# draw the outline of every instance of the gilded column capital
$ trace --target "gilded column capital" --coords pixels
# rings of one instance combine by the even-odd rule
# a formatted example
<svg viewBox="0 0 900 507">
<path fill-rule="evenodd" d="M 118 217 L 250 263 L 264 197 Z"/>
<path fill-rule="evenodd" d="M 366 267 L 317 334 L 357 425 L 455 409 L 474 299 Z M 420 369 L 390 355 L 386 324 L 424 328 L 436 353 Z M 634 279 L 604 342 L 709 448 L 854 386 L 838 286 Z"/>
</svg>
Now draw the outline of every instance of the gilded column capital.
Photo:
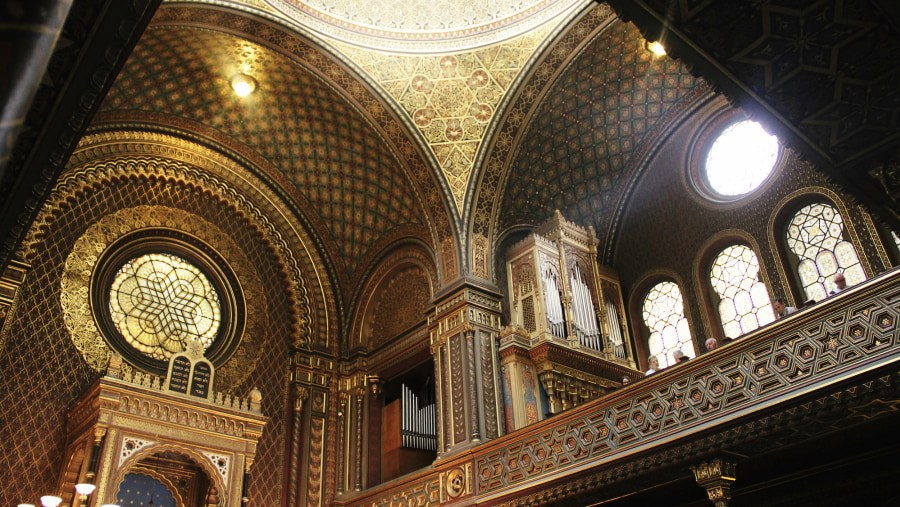
<svg viewBox="0 0 900 507">
<path fill-rule="evenodd" d="M 379 398 L 383 394 L 383 390 L 384 386 L 379 376 L 373 375 L 367 378 L 368 385 L 370 394 L 374 398 Z"/>
<path fill-rule="evenodd" d="M 732 485 L 736 479 L 736 462 L 715 458 L 710 461 L 691 466 L 690 468 L 694 475 L 696 482 L 702 487 L 707 490 L 709 500 L 717 507 L 728 507 L 730 498 L 730 490 Z"/>
<path fill-rule="evenodd" d="M 298 412 L 302 410 L 304 401 L 309 398 L 309 390 L 307 387 L 299 386 L 294 386 L 294 393 L 295 399 L 294 406 L 294 410 Z"/>
</svg>

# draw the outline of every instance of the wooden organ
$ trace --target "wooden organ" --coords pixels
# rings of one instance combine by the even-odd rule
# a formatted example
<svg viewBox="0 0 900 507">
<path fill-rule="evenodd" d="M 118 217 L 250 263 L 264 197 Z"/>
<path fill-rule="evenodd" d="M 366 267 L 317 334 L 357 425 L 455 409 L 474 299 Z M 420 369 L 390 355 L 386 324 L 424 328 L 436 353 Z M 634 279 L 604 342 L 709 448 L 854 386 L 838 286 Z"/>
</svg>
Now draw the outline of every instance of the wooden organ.
<svg viewBox="0 0 900 507">
<path fill-rule="evenodd" d="M 401 384 L 401 408 L 402 420 L 401 427 L 402 447 L 407 448 L 433 451 L 437 452 L 435 400 L 433 390 L 426 389 L 422 396 L 417 395 L 415 391 L 405 384 Z"/>
<path fill-rule="evenodd" d="M 512 409 L 507 411 L 507 427 L 510 431 L 541 420 L 547 415 L 584 402 L 620 386 L 623 375 L 636 379 L 641 377 L 635 366 L 620 287 L 615 273 L 597 264 L 597 239 L 592 228 L 582 228 L 568 221 L 557 211 L 552 218 L 506 252 L 507 277 L 510 300 L 511 325 L 501 332 L 501 372 L 505 401 Z"/>
<path fill-rule="evenodd" d="M 434 386 L 430 379 L 424 380 L 414 374 L 388 383 L 385 390 L 386 400 L 382 414 L 382 449 L 383 455 L 380 481 L 387 481 L 431 464 L 437 456 L 437 417 Z"/>
</svg>

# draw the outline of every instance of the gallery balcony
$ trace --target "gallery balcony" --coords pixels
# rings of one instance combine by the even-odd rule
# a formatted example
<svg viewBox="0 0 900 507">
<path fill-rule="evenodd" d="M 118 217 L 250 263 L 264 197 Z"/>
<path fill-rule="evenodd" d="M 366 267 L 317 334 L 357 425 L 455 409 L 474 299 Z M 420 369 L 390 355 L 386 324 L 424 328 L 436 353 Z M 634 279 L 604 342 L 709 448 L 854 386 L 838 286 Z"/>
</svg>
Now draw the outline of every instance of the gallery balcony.
<svg viewBox="0 0 900 507">
<path fill-rule="evenodd" d="M 431 466 L 364 491 L 338 496 L 336 505 L 552 505 L 710 505 L 710 498 L 718 497 L 719 505 L 751 505 L 864 504 L 887 505 L 898 494 L 890 488 L 899 469 L 900 441 L 895 437 L 900 403 L 900 271 L 895 269 L 745 336 L 717 350 L 668 369 L 602 397 L 436 462 Z"/>
</svg>

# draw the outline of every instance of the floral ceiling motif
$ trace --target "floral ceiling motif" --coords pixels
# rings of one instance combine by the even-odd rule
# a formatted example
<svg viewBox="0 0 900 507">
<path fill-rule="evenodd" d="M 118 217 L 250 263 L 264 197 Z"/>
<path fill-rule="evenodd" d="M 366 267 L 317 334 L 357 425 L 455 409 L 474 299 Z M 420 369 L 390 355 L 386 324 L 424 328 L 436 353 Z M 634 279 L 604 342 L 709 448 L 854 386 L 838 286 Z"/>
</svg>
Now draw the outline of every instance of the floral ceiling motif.
<svg viewBox="0 0 900 507">
<path fill-rule="evenodd" d="M 330 39 L 343 41 L 357 46 L 393 53 L 444 53 L 469 49 L 511 39 L 543 25 L 583 0 L 265 0 L 265 2 L 290 19 Z"/>
<path fill-rule="evenodd" d="M 395 100 L 428 145 L 441 168 L 459 212 L 463 209 L 465 195 L 477 151 L 485 139 L 485 135 L 502 99 L 550 30 L 549 25 L 507 42 L 475 51 L 437 56 L 414 56 L 390 55 L 339 44 L 341 51 L 360 66 L 368 74 Z"/>
<path fill-rule="evenodd" d="M 502 191 L 493 207 L 501 210 L 496 219 L 497 233 L 521 223 L 537 223 L 558 210 L 577 223 L 595 226 L 602 247 L 609 247 L 617 212 L 621 210 L 630 179 L 659 136 L 695 101 L 709 93 L 709 87 L 703 80 L 693 77 L 682 63 L 667 57 L 654 57 L 644 47 L 644 40 L 633 25 L 617 22 L 608 27 L 569 64 L 523 126 L 522 140 L 510 165 Z M 493 181 L 489 168 L 484 179 Z"/>
</svg>

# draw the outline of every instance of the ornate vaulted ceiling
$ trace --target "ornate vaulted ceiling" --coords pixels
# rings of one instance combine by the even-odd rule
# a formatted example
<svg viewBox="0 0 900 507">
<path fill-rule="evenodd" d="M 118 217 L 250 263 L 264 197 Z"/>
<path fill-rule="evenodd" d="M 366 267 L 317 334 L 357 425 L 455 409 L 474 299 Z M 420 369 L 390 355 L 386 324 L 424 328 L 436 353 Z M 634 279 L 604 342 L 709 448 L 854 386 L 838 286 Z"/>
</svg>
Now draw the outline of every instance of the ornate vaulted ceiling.
<svg viewBox="0 0 900 507">
<path fill-rule="evenodd" d="M 662 36 L 673 55 L 688 62 L 777 134 L 847 189 L 863 197 L 867 205 L 896 228 L 900 225 L 900 36 L 900 6 L 893 0 L 846 1 L 842 0 L 739 2 L 719 1 L 687 2 L 610 0 L 614 7 L 637 23 L 650 36 Z"/>
<path fill-rule="evenodd" d="M 277 0 L 258 1 L 236 0 L 224 4 L 271 18 L 317 40 L 323 50 L 346 62 L 394 108 L 423 148 L 430 163 L 438 175 L 447 198 L 457 210 L 455 221 L 462 218 L 476 159 L 489 136 L 498 111 L 548 41 L 548 36 L 561 28 L 583 6 L 589 3 L 584 0 L 551 0 L 463 2 L 458 1 L 428 2 L 417 0 L 390 2 L 375 0 L 364 2 Z"/>
<path fill-rule="evenodd" d="M 321 78 L 284 54 L 221 32 L 167 25 L 156 25 L 147 30 L 103 104 L 95 128 L 106 122 L 126 121 L 158 124 L 215 139 L 220 138 L 236 141 L 265 160 L 269 177 L 278 181 L 314 225 L 346 284 L 363 262 L 397 237 L 415 237 L 428 244 L 433 244 L 423 203 L 405 167 L 358 106 L 351 104 Z M 257 77 L 260 90 L 246 100 L 241 100 L 228 89 L 228 76 L 241 70 Z"/>
<path fill-rule="evenodd" d="M 428 247 L 437 257 L 441 284 L 468 273 L 490 279 L 486 253 L 505 230 L 543 220 L 556 208 L 582 225 L 593 225 L 610 252 L 624 204 L 641 168 L 674 126 L 715 88 L 744 104 L 882 216 L 897 215 L 900 177 L 896 155 L 900 136 L 900 63 L 896 6 L 880 0 L 861 1 L 751 2 L 734 9 L 725 1 L 687 3 L 615 1 L 588 5 L 582 0 L 357 2 L 281 0 L 212 1 L 122 4 L 109 1 L 110 15 L 94 3 L 77 0 L 41 87 L 19 145 L 3 178 L 5 212 L 1 218 L 5 256 L 89 122 L 97 129 L 140 128 L 193 137 L 250 162 L 297 208 L 291 211 L 315 234 L 337 285 L 356 288 L 388 245 L 407 240 Z M 239 101 L 227 91 L 227 78 L 242 70 L 260 81 L 260 93 Z M 677 58 L 652 59 L 630 19 L 651 39 L 661 32 Z M 124 56 L 141 33 L 141 40 L 125 66 Z M 41 123 L 56 114 L 71 120 Z M 345 303 L 356 297 L 340 290 Z"/>
<path fill-rule="evenodd" d="M 520 223 L 532 224 L 550 216 L 556 208 L 578 223 L 595 226 L 602 244 L 607 244 L 624 198 L 645 157 L 652 152 L 666 130 L 698 101 L 709 96 L 709 87 L 705 82 L 692 76 L 684 65 L 673 59 L 655 57 L 644 48 L 644 40 L 634 26 L 616 21 L 588 44 L 565 69 L 535 108 L 527 124 L 522 127 L 521 141 L 504 176 L 505 181 L 495 216 L 498 233 Z"/>
</svg>

